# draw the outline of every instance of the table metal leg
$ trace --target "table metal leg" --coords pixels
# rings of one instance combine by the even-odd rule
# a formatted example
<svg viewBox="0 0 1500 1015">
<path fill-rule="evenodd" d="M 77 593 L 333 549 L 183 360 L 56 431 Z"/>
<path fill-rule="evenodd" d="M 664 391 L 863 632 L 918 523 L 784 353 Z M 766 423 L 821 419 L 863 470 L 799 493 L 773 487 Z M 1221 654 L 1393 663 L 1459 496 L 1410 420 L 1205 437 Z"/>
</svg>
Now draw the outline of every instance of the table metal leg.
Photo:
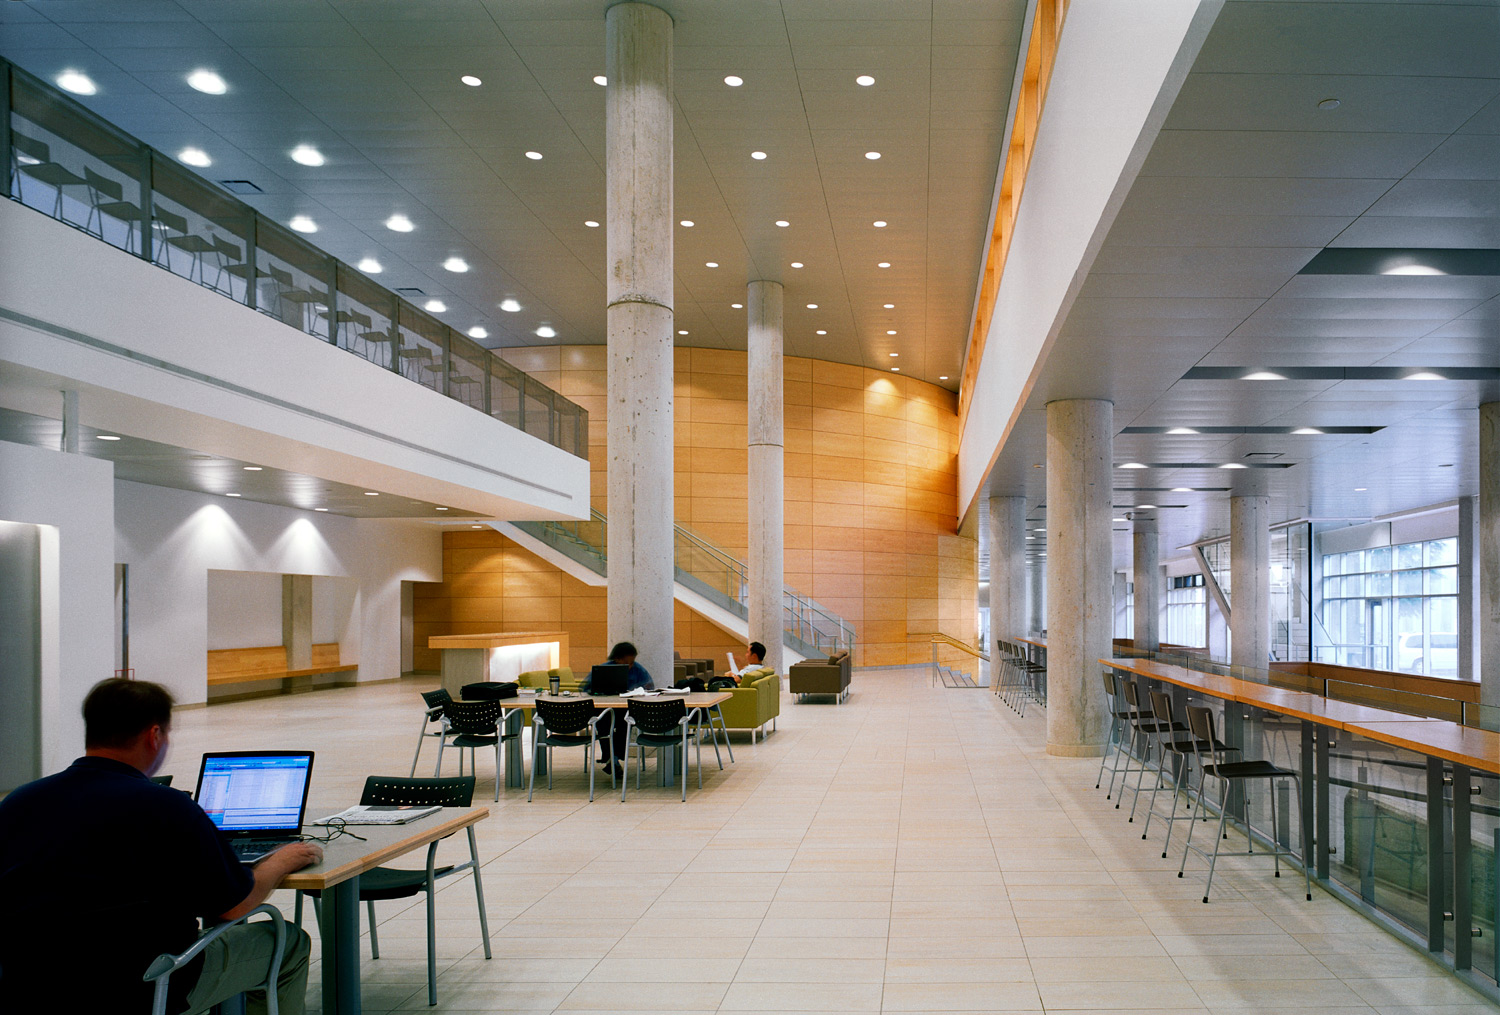
<svg viewBox="0 0 1500 1015">
<path fill-rule="evenodd" d="M 1440 956 L 1445 949 L 1446 938 L 1445 903 L 1446 874 L 1445 845 L 1445 812 L 1443 760 L 1428 756 L 1426 778 L 1427 807 L 1428 931 L 1428 950 Z"/>
<path fill-rule="evenodd" d="M 505 735 L 512 738 L 507 741 L 505 754 L 506 786 L 514 788 L 518 788 L 524 785 L 524 754 L 522 744 L 523 717 L 525 713 L 519 709 L 513 709 L 506 712 L 505 725 Z"/>
<path fill-rule="evenodd" d="M 1300 801 L 1301 855 L 1303 864 L 1310 871 L 1315 861 L 1312 846 L 1316 838 L 1314 826 L 1315 822 L 1314 799 L 1316 795 L 1312 790 L 1314 784 L 1315 728 L 1312 723 L 1304 721 L 1301 725 L 1300 778 Z"/>
<path fill-rule="evenodd" d="M 362 1011 L 360 987 L 359 916 L 359 877 L 355 876 L 334 886 L 326 892 L 320 915 L 322 943 L 322 982 L 323 1012 L 327 1015 L 359 1015 Z"/>
<path fill-rule="evenodd" d="M 1454 764 L 1452 777 L 1453 807 L 1453 841 L 1452 890 L 1454 925 L 1454 966 L 1456 970 L 1469 970 L 1472 965 L 1473 924 L 1472 920 L 1471 875 L 1470 785 L 1471 774 L 1468 766 Z"/>
<path fill-rule="evenodd" d="M 1330 804 L 1330 761 L 1329 748 L 1332 731 L 1326 727 L 1318 729 L 1315 756 L 1315 772 L 1316 860 L 1317 878 L 1326 881 L 1330 876 L 1331 825 Z"/>
</svg>

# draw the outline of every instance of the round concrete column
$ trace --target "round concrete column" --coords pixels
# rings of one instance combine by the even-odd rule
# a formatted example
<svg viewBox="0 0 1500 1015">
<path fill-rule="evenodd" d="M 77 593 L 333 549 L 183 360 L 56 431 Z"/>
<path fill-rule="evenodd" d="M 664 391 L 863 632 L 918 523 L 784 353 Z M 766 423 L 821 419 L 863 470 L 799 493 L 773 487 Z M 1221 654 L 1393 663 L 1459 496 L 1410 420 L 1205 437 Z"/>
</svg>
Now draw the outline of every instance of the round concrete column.
<svg viewBox="0 0 1500 1015">
<path fill-rule="evenodd" d="M 989 568 L 990 584 L 989 591 L 991 644 L 985 648 L 993 652 L 995 639 L 1002 638 L 1009 640 L 1027 633 L 1027 569 L 1025 557 L 1025 498 L 1015 496 L 993 496 L 988 499 Z"/>
<path fill-rule="evenodd" d="M 1159 538 L 1157 520 L 1153 518 L 1135 518 L 1133 532 L 1133 642 L 1135 649 L 1143 651 L 1158 651 L 1160 642 L 1159 625 L 1162 585 L 1159 564 Z"/>
<path fill-rule="evenodd" d="M 1256 496 L 1230 496 L 1230 602 L 1231 664 L 1258 670 L 1268 670 L 1270 647 L 1270 576 L 1269 497 Z"/>
<path fill-rule="evenodd" d="M 640 661 L 659 683 L 671 685 L 674 641 L 673 338 L 673 176 L 672 20 L 662 9 L 639 3 L 620 3 L 606 11 L 606 102 L 605 149 L 607 237 L 608 640 L 630 640 L 640 648 Z"/>
<path fill-rule="evenodd" d="M 785 674 L 783 646 L 784 524 L 783 286 L 779 282 L 759 280 L 748 283 L 747 297 L 748 319 L 748 534 L 749 632 L 752 640 L 761 640 L 767 648 L 765 662 L 779 674 Z"/>
<path fill-rule="evenodd" d="M 1500 710 L 1500 403 L 1491 402 L 1479 406 L 1479 448 L 1478 545 L 1479 553 L 1478 610 L 1479 648 L 1476 668 L 1481 680 L 1481 704 Z"/>
<path fill-rule="evenodd" d="M 1027 583 L 1025 629 L 1032 633 L 1042 632 L 1046 626 L 1046 559 L 1035 557 L 1026 563 Z"/>
<path fill-rule="evenodd" d="M 1074 399 L 1048 402 L 1046 447 L 1047 499 L 1047 753 L 1066 756 L 1097 756 L 1104 750 L 1108 726 L 1099 659 L 1112 657 L 1112 440 L 1113 436 L 1112 403 L 1104 400 Z"/>
</svg>

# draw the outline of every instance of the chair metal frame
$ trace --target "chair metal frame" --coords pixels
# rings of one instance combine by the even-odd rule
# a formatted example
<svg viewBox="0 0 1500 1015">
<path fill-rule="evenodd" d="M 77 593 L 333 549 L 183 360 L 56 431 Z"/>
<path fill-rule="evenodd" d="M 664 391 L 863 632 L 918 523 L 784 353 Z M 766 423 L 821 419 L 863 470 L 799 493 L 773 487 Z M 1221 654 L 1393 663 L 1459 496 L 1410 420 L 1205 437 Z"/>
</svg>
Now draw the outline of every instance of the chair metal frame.
<svg viewBox="0 0 1500 1015">
<path fill-rule="evenodd" d="M 432 691 L 420 692 L 426 707 L 419 731 L 419 735 L 409 777 L 414 777 L 422 746 L 426 738 L 435 737 L 446 738 L 450 736 L 444 712 L 447 705 L 453 702 L 451 695 L 445 688 L 439 688 Z M 434 773 L 434 777 L 440 776 L 441 750 Z M 435 730 L 428 729 L 435 722 L 439 724 L 439 729 Z"/>
<path fill-rule="evenodd" d="M 680 728 L 680 767 L 681 799 L 685 803 L 687 783 L 687 753 L 689 730 L 695 722 L 701 725 L 701 708 L 688 709 L 682 697 L 663 701 L 631 701 L 627 705 L 625 762 L 628 766 L 632 734 L 637 748 L 636 771 L 637 790 L 640 789 L 641 772 L 644 766 L 645 747 L 650 746 L 661 751 L 677 745 L 671 742 L 679 738 L 666 732 L 674 728 Z M 673 722 L 642 730 L 642 724 L 636 717 L 645 718 L 651 712 L 675 711 L 674 705 L 682 710 L 680 717 L 673 715 Z M 697 751 L 698 788 L 702 789 L 702 766 L 701 735 L 695 739 Z M 621 771 L 621 802 L 625 802 L 628 773 Z M 641 736 L 651 738 L 642 742 Z M 659 752 L 659 765 L 662 758 Z"/>
<path fill-rule="evenodd" d="M 199 936 L 192 946 L 180 954 L 163 954 L 153 961 L 143 976 L 143 981 L 155 984 L 151 1011 L 152 1015 L 166 1015 L 170 977 L 192 961 L 209 945 L 231 928 L 247 923 L 252 916 L 263 914 L 270 916 L 274 932 L 275 944 L 265 981 L 250 989 L 265 990 L 268 1015 L 279 1015 L 279 1005 L 276 992 L 286 940 L 285 918 L 277 907 L 263 903 L 237 919 L 221 923 Z"/>
<path fill-rule="evenodd" d="M 590 709 L 594 707 L 592 698 L 582 698 L 556 702 L 539 698 L 535 703 L 533 715 L 533 750 L 545 749 L 549 791 L 553 788 L 552 748 L 556 746 L 587 748 L 584 763 L 589 775 L 589 801 L 593 802 L 595 790 L 594 752 L 598 744 L 606 739 L 609 743 L 609 770 L 612 790 L 616 784 L 616 769 L 613 750 L 614 728 L 609 709 L 598 709 L 594 715 L 572 730 L 557 732 L 549 729 L 544 712 L 551 711 L 557 713 L 575 709 L 581 712 L 585 706 Z M 537 764 L 534 759 L 528 786 L 528 803 L 533 799 Z M 608 732 L 601 735 L 600 724 L 607 720 L 611 721 Z M 582 739 L 585 728 L 589 731 L 587 740 Z M 623 781 L 623 769 L 620 774 Z"/>
</svg>

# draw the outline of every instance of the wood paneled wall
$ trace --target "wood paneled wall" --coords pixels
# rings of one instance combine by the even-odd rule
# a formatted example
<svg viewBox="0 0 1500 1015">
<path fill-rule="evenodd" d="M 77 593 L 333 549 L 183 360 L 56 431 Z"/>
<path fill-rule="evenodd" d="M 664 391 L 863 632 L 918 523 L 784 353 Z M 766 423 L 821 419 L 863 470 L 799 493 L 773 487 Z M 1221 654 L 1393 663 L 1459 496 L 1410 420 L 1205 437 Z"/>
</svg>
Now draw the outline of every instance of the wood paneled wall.
<svg viewBox="0 0 1500 1015">
<path fill-rule="evenodd" d="M 857 665 L 894 665 L 930 660 L 930 641 L 907 634 L 939 631 L 972 644 L 976 634 L 976 543 L 956 532 L 956 396 L 945 389 L 892 373 L 789 356 L 784 371 L 786 438 L 785 570 L 787 584 L 840 614 L 857 628 Z M 675 493 L 677 521 L 744 560 L 747 545 L 746 354 L 738 351 L 679 347 L 675 364 Z M 453 533 L 445 544 L 445 583 L 418 592 L 418 642 L 426 640 L 422 625 L 445 623 L 455 632 L 559 622 L 568 628 L 577 655 L 605 650 L 603 589 L 589 589 L 491 532 Z M 606 514 L 606 360 L 603 346 L 555 346 L 506 350 L 505 358 L 589 410 L 593 505 Z M 724 650 L 743 646 L 682 606 L 677 607 L 677 646 L 682 652 L 722 659 Z M 479 578 L 513 572 L 525 578 Z M 548 583 L 530 576 L 550 571 Z"/>
</svg>

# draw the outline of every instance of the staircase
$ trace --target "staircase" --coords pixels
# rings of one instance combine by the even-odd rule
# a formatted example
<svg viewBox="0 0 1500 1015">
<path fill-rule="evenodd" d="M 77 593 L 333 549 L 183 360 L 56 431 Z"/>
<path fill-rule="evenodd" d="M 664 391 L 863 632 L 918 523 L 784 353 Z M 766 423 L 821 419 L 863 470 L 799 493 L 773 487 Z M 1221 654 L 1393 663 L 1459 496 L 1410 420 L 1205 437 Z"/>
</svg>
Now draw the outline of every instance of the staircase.
<svg viewBox="0 0 1500 1015">
<path fill-rule="evenodd" d="M 741 633 L 748 632 L 748 579 L 745 564 L 682 525 L 674 525 L 674 597 L 715 622 Z M 586 581 L 579 567 L 594 577 L 598 585 L 607 574 L 607 517 L 593 509 L 588 521 L 523 521 L 492 523 L 495 528 L 531 549 L 552 551 L 541 555 Z M 805 658 L 854 648 L 854 630 L 841 617 L 792 589 L 784 587 L 783 604 L 784 646 Z"/>
</svg>

